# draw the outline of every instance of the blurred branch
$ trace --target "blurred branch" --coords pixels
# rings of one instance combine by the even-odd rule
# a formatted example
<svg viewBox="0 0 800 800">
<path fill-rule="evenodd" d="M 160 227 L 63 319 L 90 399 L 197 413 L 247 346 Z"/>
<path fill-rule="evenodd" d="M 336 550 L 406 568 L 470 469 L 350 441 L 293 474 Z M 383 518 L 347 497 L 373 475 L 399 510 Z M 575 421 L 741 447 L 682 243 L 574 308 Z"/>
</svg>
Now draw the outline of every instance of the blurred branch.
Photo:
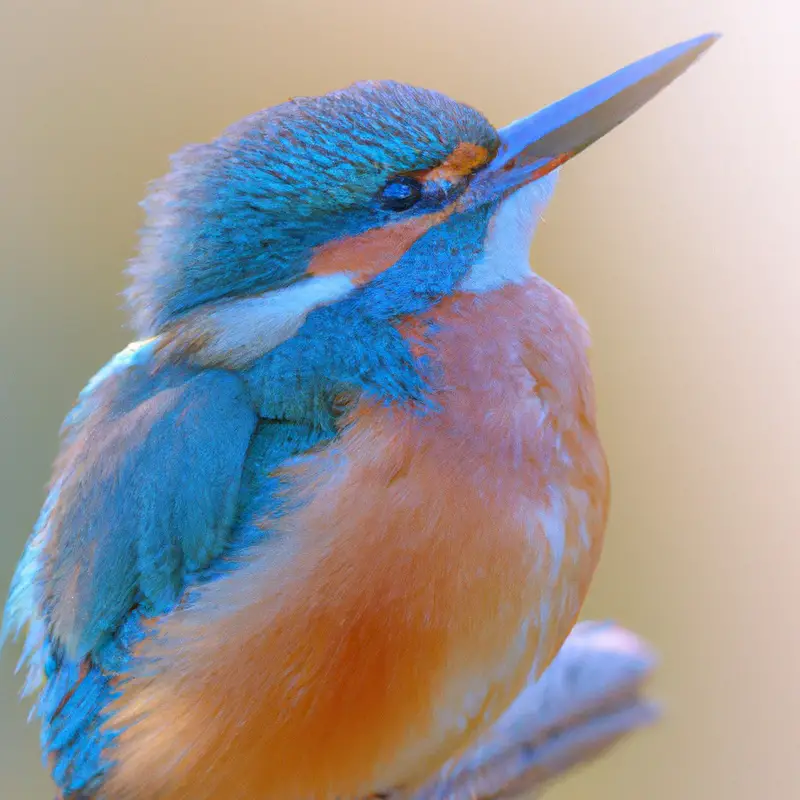
<svg viewBox="0 0 800 800">
<path fill-rule="evenodd" d="M 655 657 L 647 646 L 635 635 L 613 624 L 579 623 L 540 680 L 529 685 L 484 739 L 474 748 L 409 800 L 499 800 L 539 792 L 547 783 L 577 765 L 594 759 L 627 734 L 654 721 L 658 715 L 656 707 L 641 696 L 643 685 L 654 669 Z"/>
</svg>

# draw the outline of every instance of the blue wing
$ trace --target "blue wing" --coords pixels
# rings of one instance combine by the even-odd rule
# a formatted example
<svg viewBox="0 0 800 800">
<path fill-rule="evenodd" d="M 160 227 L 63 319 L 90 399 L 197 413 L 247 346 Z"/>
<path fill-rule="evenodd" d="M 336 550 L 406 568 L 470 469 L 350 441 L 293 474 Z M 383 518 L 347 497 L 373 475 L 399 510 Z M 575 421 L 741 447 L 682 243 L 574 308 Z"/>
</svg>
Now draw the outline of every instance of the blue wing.
<svg viewBox="0 0 800 800">
<path fill-rule="evenodd" d="M 152 357 L 153 343 L 146 343 L 121 353 L 87 387 L 62 428 L 62 447 L 56 463 L 54 480 L 30 548 L 37 565 L 38 603 L 51 636 L 75 662 L 97 650 L 115 632 L 134 604 L 148 614 L 166 612 L 181 594 L 187 575 L 202 569 L 223 550 L 235 516 L 243 466 L 257 420 L 240 379 L 232 373 L 212 370 L 197 372 L 175 365 L 158 366 Z"/>
<path fill-rule="evenodd" d="M 43 686 L 35 711 L 42 719 L 42 743 L 56 782 L 66 796 L 79 796 L 107 767 L 102 758 L 114 735 L 103 730 L 104 707 L 113 696 L 112 680 L 140 631 L 140 618 L 168 611 L 196 576 L 206 572 L 230 542 L 238 514 L 246 459 L 259 422 L 240 376 L 221 370 L 198 371 L 173 364 L 157 364 L 154 341 L 131 346 L 110 362 L 88 385 L 62 427 L 62 442 L 48 496 L 13 581 L 0 640 L 27 626 L 28 634 L 23 658 L 29 662 L 28 692 Z"/>
</svg>

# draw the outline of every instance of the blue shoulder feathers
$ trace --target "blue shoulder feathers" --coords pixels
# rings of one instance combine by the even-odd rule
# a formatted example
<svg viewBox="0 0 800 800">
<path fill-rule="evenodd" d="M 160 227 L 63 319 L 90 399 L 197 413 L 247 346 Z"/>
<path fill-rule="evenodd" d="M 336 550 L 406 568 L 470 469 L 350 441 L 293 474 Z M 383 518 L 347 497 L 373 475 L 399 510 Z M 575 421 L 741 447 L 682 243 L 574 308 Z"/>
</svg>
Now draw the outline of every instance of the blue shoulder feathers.
<svg viewBox="0 0 800 800">
<path fill-rule="evenodd" d="M 77 406 L 65 422 L 62 445 L 45 514 L 40 522 L 44 587 L 41 605 L 51 633 L 73 660 L 90 653 L 116 630 L 135 602 L 150 614 L 164 612 L 179 598 L 187 574 L 203 568 L 222 551 L 235 516 L 242 470 L 256 419 L 239 378 L 223 371 L 192 372 L 179 366 L 153 367 L 151 342 L 121 353 L 83 392 Z"/>
</svg>

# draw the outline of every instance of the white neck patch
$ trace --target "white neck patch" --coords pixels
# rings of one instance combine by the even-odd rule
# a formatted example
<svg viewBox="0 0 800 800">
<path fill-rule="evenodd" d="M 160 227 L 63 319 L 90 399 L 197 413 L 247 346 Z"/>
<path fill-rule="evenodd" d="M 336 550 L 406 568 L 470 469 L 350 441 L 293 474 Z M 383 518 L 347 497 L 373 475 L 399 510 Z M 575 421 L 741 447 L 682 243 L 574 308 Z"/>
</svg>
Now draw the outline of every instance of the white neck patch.
<svg viewBox="0 0 800 800">
<path fill-rule="evenodd" d="M 537 181 L 524 186 L 505 199 L 494 215 L 490 223 L 482 257 L 461 281 L 458 288 L 463 291 L 475 293 L 489 292 L 510 283 L 518 284 L 524 282 L 532 273 L 530 262 L 530 251 L 531 243 L 543 210 L 549 201 L 554 189 L 557 177 L 557 170 Z"/>
</svg>

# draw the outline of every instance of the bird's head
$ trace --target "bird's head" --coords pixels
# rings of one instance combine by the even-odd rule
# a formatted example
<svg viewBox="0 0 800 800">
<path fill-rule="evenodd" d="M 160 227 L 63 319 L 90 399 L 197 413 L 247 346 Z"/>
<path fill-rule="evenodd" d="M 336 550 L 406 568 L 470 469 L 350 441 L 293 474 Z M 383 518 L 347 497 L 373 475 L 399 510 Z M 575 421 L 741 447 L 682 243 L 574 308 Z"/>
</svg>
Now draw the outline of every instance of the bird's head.
<svg viewBox="0 0 800 800">
<path fill-rule="evenodd" d="M 536 222 L 551 193 L 556 169 L 629 116 L 688 67 L 717 37 L 705 36 L 660 52 L 499 131 L 478 112 L 439 93 L 389 81 L 361 83 L 321 97 L 296 99 L 245 118 L 210 144 L 187 147 L 173 159 L 172 171 L 157 183 L 145 204 L 147 217 L 138 257 L 132 262 L 128 299 L 137 332 L 145 337 L 172 331 L 186 350 L 241 367 L 295 335 L 317 311 L 333 308 L 341 333 L 365 318 L 392 320 L 422 312 L 455 290 L 485 291 L 522 278 Z"/>
<path fill-rule="evenodd" d="M 173 167 L 144 204 L 148 215 L 139 259 L 133 264 L 134 282 L 131 294 L 136 322 L 142 333 L 154 333 L 185 313 L 210 303 L 252 296 L 300 284 L 304 293 L 312 294 L 311 285 L 330 284 L 333 295 L 366 284 L 401 260 L 411 245 L 456 212 L 456 204 L 473 178 L 495 156 L 500 144 L 498 133 L 480 113 L 441 94 L 388 81 L 359 83 L 321 97 L 295 99 L 241 120 L 211 144 L 188 147 L 173 158 Z M 478 241 L 485 232 L 472 229 L 469 237 Z"/>
</svg>

